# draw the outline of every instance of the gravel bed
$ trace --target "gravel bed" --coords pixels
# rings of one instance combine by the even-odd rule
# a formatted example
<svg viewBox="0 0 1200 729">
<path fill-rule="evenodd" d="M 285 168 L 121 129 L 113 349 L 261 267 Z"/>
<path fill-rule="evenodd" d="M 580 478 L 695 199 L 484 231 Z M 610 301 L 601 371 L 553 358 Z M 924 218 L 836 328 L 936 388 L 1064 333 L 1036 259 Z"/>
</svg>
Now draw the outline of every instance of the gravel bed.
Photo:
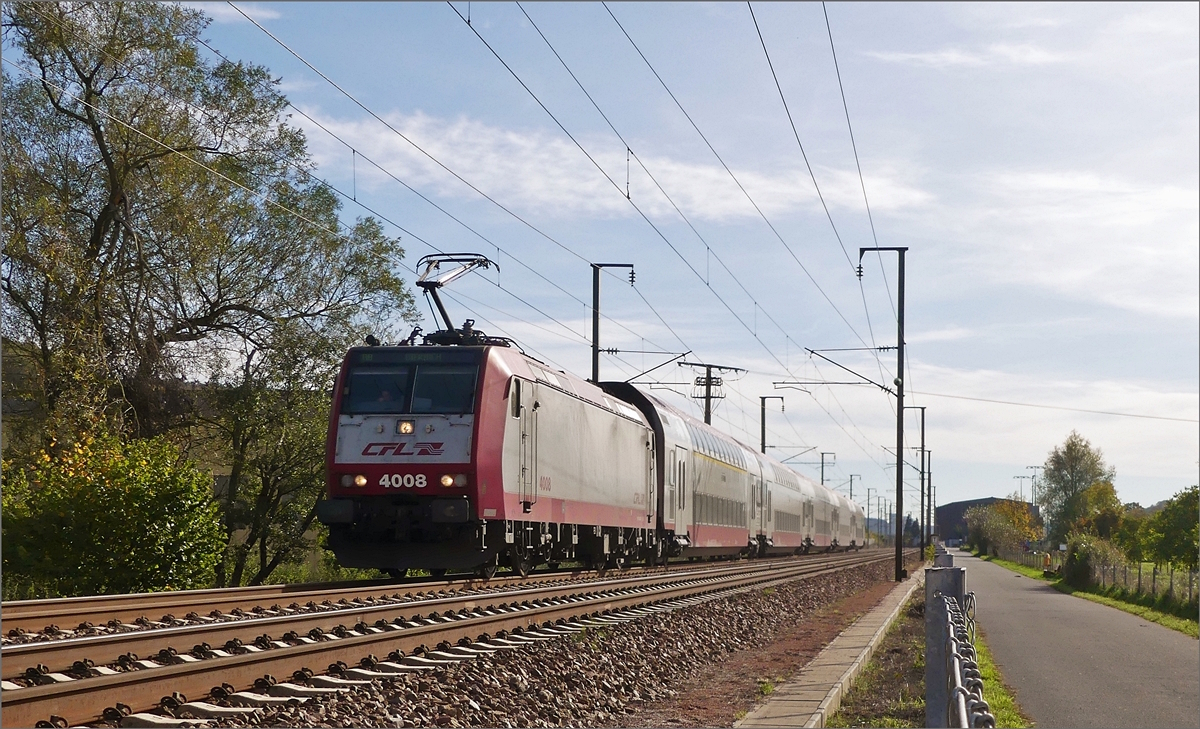
<svg viewBox="0 0 1200 729">
<path fill-rule="evenodd" d="M 610 627 L 596 629 L 423 672 L 384 679 L 347 692 L 217 722 L 222 727 L 277 726 L 357 727 L 362 726 L 516 727 L 583 726 L 616 726 L 627 722 L 644 704 L 673 696 L 678 688 L 701 668 L 722 660 L 731 653 L 767 645 L 774 637 L 822 607 L 890 577 L 891 564 L 877 564 L 744 593 Z"/>
</svg>

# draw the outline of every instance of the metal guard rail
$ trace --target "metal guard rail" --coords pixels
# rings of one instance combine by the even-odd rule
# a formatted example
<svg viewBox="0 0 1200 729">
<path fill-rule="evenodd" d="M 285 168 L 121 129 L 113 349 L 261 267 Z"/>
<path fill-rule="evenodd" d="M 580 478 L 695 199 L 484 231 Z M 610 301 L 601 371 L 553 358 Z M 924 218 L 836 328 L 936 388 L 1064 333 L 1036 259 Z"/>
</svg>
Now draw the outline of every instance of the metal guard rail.
<svg viewBox="0 0 1200 729">
<path fill-rule="evenodd" d="M 941 601 L 946 616 L 945 633 L 947 663 L 946 667 L 947 689 L 946 726 L 959 728 L 978 727 L 994 729 L 996 722 L 987 702 L 983 700 L 983 683 L 974 646 L 976 633 L 975 622 L 975 596 L 973 592 L 966 593 L 964 601 L 965 605 L 960 607 L 957 599 L 938 592 L 935 598 Z"/>
</svg>

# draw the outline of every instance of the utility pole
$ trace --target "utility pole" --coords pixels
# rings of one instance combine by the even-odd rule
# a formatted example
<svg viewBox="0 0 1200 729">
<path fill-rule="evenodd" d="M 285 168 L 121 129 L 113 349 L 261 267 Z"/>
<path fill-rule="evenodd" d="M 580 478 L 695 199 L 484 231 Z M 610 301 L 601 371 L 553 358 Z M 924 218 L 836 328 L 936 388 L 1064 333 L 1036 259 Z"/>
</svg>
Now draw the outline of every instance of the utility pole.
<svg viewBox="0 0 1200 729">
<path fill-rule="evenodd" d="M 926 500 L 925 482 L 926 478 L 925 420 L 926 406 L 910 406 L 909 409 L 917 409 L 921 411 L 921 441 L 920 450 L 921 454 L 920 477 L 920 509 L 918 513 L 918 520 L 921 524 L 920 544 L 923 556 L 926 545 L 925 533 L 928 519 L 925 506 Z"/>
<path fill-rule="evenodd" d="M 932 543 L 932 538 L 936 533 L 934 527 L 936 519 L 936 511 L 934 504 L 932 482 L 931 459 L 931 451 L 926 451 L 926 464 L 927 468 L 926 472 L 927 504 L 927 521 L 929 538 L 928 543 Z"/>
<path fill-rule="evenodd" d="M 903 464 L 904 400 L 903 374 L 904 358 L 905 253 L 908 247 L 861 247 L 857 275 L 861 279 L 863 270 L 861 260 L 866 251 L 897 251 L 898 258 L 897 323 L 898 327 L 897 344 L 897 375 L 894 381 L 896 387 L 897 407 L 896 460 L 896 531 L 897 535 L 902 534 L 902 525 L 900 521 L 903 502 Z M 896 583 L 902 581 L 907 575 L 903 567 L 901 540 L 897 537 L 895 546 L 894 575 Z"/>
<path fill-rule="evenodd" d="M 630 268 L 629 278 L 631 287 L 634 283 L 635 277 L 634 266 L 630 264 L 606 263 L 592 263 L 593 282 L 592 325 L 592 363 L 591 380 L 594 384 L 599 382 L 599 356 L 600 350 L 599 346 L 600 328 L 600 277 L 603 268 Z"/>
<path fill-rule="evenodd" d="M 871 493 L 875 490 L 871 487 L 867 487 L 867 507 L 866 511 L 868 518 L 868 527 L 869 527 L 869 520 L 871 513 Z M 868 539 L 869 541 L 870 529 L 868 528 Z"/>
<path fill-rule="evenodd" d="M 852 501 L 853 499 L 853 488 L 854 478 L 858 477 L 857 478 L 861 479 L 862 477 L 861 475 L 851 474 L 850 477 L 849 492 L 849 496 Z"/>
<path fill-rule="evenodd" d="M 1044 466 L 1028 466 L 1025 468 L 1034 470 L 1031 483 L 1031 503 L 1036 504 L 1036 490 L 1038 471 L 1043 470 Z"/>
<path fill-rule="evenodd" d="M 821 478 L 820 482 L 823 487 L 825 484 L 825 455 L 834 456 L 834 465 L 836 462 L 836 454 L 833 452 L 821 452 L 820 454 L 821 464 L 820 462 L 821 470 Z"/>
<path fill-rule="evenodd" d="M 705 376 L 695 378 L 695 386 L 704 388 L 704 395 L 698 397 L 694 395 L 698 399 L 702 398 L 705 402 L 704 413 L 704 420 L 705 424 L 711 424 L 712 404 L 712 399 L 721 399 L 724 395 L 714 395 L 712 391 L 714 387 L 719 387 L 723 384 L 720 377 L 714 378 L 712 374 L 714 369 L 718 371 L 747 372 L 741 368 L 704 363 L 680 362 L 679 366 L 705 367 Z"/>
<path fill-rule="evenodd" d="M 1035 477 L 1028 475 L 1019 475 L 1013 477 L 1014 479 L 1023 481 L 1019 486 L 1020 490 L 1019 495 L 1022 502 L 1024 503 L 1023 484 L 1024 479 L 1029 479 L 1031 480 Z"/>
<path fill-rule="evenodd" d="M 766 401 L 770 399 L 779 399 L 781 402 L 781 413 L 785 405 L 783 396 L 760 396 L 761 418 L 760 417 L 761 431 L 761 438 L 760 445 L 761 453 L 766 454 Z"/>
</svg>

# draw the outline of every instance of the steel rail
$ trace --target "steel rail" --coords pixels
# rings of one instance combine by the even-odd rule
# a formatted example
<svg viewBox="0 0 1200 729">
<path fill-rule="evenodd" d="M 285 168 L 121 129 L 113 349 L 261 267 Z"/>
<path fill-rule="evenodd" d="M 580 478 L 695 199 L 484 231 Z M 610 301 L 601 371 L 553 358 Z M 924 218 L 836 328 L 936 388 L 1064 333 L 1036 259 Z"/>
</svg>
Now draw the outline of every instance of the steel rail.
<svg viewBox="0 0 1200 729">
<path fill-rule="evenodd" d="M 531 574 L 527 577 L 497 576 L 489 580 L 472 577 L 461 579 L 434 579 L 372 580 L 353 582 L 263 586 L 67 598 L 6 602 L 0 605 L 0 617 L 5 629 L 40 630 L 50 623 L 71 628 L 85 621 L 100 625 L 113 620 L 128 622 L 142 617 L 194 611 L 229 610 L 235 608 L 250 609 L 268 601 L 300 602 L 388 596 L 399 591 L 435 591 L 441 589 L 475 590 L 558 580 L 577 579 L 596 571 L 574 570 Z"/>
<path fill-rule="evenodd" d="M 301 603 L 389 597 L 400 592 L 451 590 L 473 590 L 502 589 L 529 584 L 603 577 L 604 572 L 579 568 L 533 573 L 524 578 L 513 575 L 498 575 L 488 579 L 465 575 L 449 579 L 413 578 L 227 588 L 15 601 L 0 603 L 0 621 L 6 631 L 15 629 L 37 632 L 52 624 L 69 629 L 85 622 L 101 625 L 113 620 L 128 623 L 143 617 L 155 618 L 172 613 L 227 611 L 238 608 L 246 611 L 282 600 Z M 693 563 L 675 563 L 668 567 L 635 567 L 625 570 L 625 574 L 653 574 L 699 568 Z"/>
<path fill-rule="evenodd" d="M 233 639 L 249 644 L 265 633 L 277 640 L 289 632 L 305 635 L 315 629 L 325 632 L 341 626 L 387 621 L 410 614 L 414 620 L 439 617 L 468 610 L 582 594 L 586 595 L 655 586 L 676 582 L 693 581 L 746 572 L 747 566 L 723 564 L 695 570 L 649 575 L 622 575 L 596 582 L 531 586 L 508 592 L 449 595 L 409 601 L 372 604 L 315 612 L 308 612 L 117 633 L 16 644 L 0 648 L 0 661 L 5 679 L 21 678 L 28 667 L 43 665 L 51 672 L 69 671 L 77 661 L 91 660 L 100 665 L 115 662 L 124 654 L 149 657 L 166 648 L 186 652 L 203 643 L 219 648 Z M 810 566 L 828 562 L 785 562 L 755 564 L 750 570 L 768 572 L 799 564 Z"/>
<path fill-rule="evenodd" d="M 888 559 L 888 555 L 870 554 L 849 559 L 794 563 L 774 569 L 748 570 L 702 579 L 696 577 L 663 586 L 648 586 L 616 595 L 609 593 L 568 600 L 546 600 L 545 604 L 522 606 L 503 612 L 492 610 L 473 614 L 458 620 L 367 633 L 268 650 L 64 682 L 3 691 L 4 722 L 11 726 L 30 726 L 54 714 L 73 724 L 95 721 L 105 708 L 120 702 L 140 711 L 157 706 L 161 698 L 174 692 L 203 697 L 217 683 L 229 683 L 237 689 L 248 688 L 265 675 L 287 675 L 311 662 L 356 664 L 368 654 L 399 650 L 408 653 L 424 645 L 477 639 L 482 635 L 525 629 L 581 617 L 600 615 L 621 609 L 764 583 L 779 583 L 803 577 L 813 577 Z"/>
</svg>

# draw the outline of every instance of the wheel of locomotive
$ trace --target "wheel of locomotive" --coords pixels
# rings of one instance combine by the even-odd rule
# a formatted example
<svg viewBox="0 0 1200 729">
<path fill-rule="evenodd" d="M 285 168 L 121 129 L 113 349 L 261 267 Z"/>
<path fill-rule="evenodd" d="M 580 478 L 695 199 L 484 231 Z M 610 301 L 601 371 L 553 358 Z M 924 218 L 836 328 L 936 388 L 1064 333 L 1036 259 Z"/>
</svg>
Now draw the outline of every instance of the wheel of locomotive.
<svg viewBox="0 0 1200 729">
<path fill-rule="evenodd" d="M 391 568 L 386 568 L 382 570 L 389 579 L 400 579 L 405 577 L 408 570 Z"/>
<path fill-rule="evenodd" d="M 560 566 L 560 563 L 556 561 L 551 561 L 547 563 L 548 569 L 552 571 L 558 570 Z"/>
<path fill-rule="evenodd" d="M 523 578 L 528 576 L 532 570 L 532 565 L 530 557 L 527 551 L 515 545 L 509 549 L 509 563 L 513 573 L 518 575 Z"/>
<path fill-rule="evenodd" d="M 489 560 L 475 568 L 474 572 L 475 576 L 482 579 L 489 580 L 494 576 L 498 566 L 498 555 L 493 554 Z"/>
<path fill-rule="evenodd" d="M 438 579 L 444 578 L 448 570 L 444 568 L 438 568 L 434 569 L 429 569 L 430 574 L 433 578 Z"/>
</svg>

